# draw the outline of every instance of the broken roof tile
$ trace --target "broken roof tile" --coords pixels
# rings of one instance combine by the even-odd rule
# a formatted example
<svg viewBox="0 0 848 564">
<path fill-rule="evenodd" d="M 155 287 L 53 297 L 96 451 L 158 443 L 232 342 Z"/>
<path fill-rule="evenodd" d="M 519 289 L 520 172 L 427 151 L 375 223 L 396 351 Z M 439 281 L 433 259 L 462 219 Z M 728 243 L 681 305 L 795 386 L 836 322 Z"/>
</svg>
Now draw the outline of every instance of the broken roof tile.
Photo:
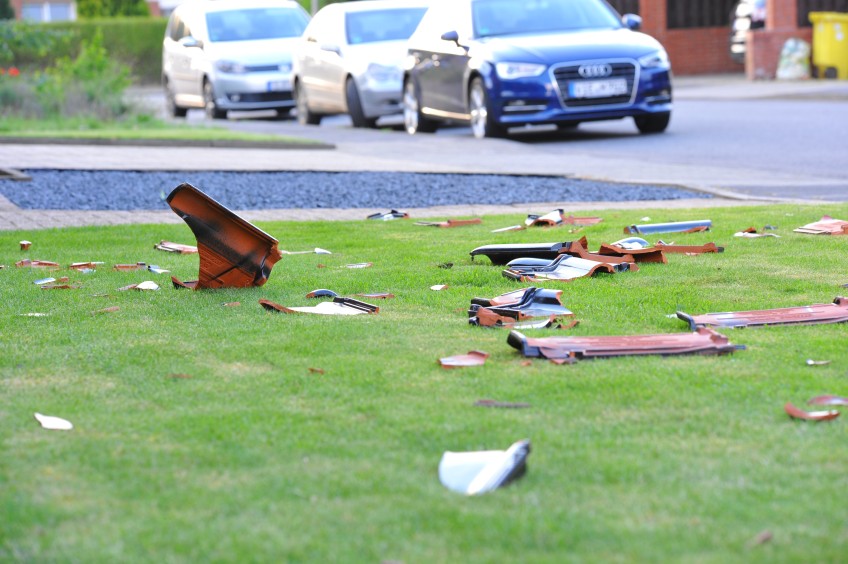
<svg viewBox="0 0 848 564">
<path fill-rule="evenodd" d="M 488 257 L 494 265 L 503 265 L 517 258 L 536 258 L 552 260 L 572 248 L 579 246 L 584 249 L 589 245 L 584 237 L 576 241 L 528 244 L 499 244 L 487 245 L 475 248 L 470 253 L 472 260 L 478 255 L 483 255 Z"/>
<path fill-rule="evenodd" d="M 788 402 L 784 406 L 784 410 L 791 418 L 796 419 L 810 421 L 823 421 L 835 419 L 840 415 L 840 412 L 836 410 L 818 411 L 808 412 L 800 409 Z"/>
<path fill-rule="evenodd" d="M 100 262 L 95 262 L 90 261 L 86 262 L 76 262 L 69 265 L 68 268 L 74 270 L 83 271 L 87 271 L 96 270 L 97 266 L 104 263 Z"/>
<path fill-rule="evenodd" d="M 439 285 L 434 285 L 430 286 L 430 290 L 435 291 L 441 291 L 446 289 L 450 286 L 446 284 L 437 284 Z"/>
<path fill-rule="evenodd" d="M 488 493 L 508 484 L 524 475 L 527 469 L 527 459 L 531 450 L 530 440 L 523 440 L 515 443 L 504 451 L 455 452 L 448 451 L 444 452 L 438 468 L 439 481 L 449 490 L 469 496 Z"/>
<path fill-rule="evenodd" d="M 342 268 L 353 269 L 357 269 L 368 268 L 373 266 L 373 263 L 369 262 L 364 262 L 360 263 L 356 263 L 344 265 Z"/>
<path fill-rule="evenodd" d="M 639 267 L 634 263 L 623 262 L 619 263 L 603 262 L 581 258 L 569 255 L 560 255 L 557 259 L 545 265 L 534 264 L 530 261 L 519 259 L 510 262 L 507 269 L 502 272 L 503 276 L 509 278 L 525 282 L 530 282 L 546 280 L 567 281 L 582 277 L 593 276 L 599 273 L 607 273 L 612 274 L 617 272 L 638 271 Z"/>
<path fill-rule="evenodd" d="M 731 344 L 726 337 L 708 328 L 701 328 L 694 332 L 688 333 L 617 336 L 585 336 L 530 338 L 515 330 L 510 332 L 507 342 L 527 357 L 543 357 L 558 363 L 572 363 L 579 359 L 606 357 L 638 355 L 720 354 L 731 353 L 740 348 Z"/>
<path fill-rule="evenodd" d="M 21 268 L 37 268 L 56 269 L 60 268 L 59 263 L 51 261 L 24 259 L 15 263 L 16 267 Z"/>
<path fill-rule="evenodd" d="M 468 312 L 469 324 L 490 327 L 537 328 L 545 328 L 553 326 L 565 318 L 573 317 L 573 313 L 562 305 L 561 301 L 562 291 L 558 290 L 531 287 L 500 295 L 491 299 L 473 298 Z"/>
<path fill-rule="evenodd" d="M 317 289 L 307 293 L 305 297 L 310 299 L 327 297 L 332 298 L 338 297 L 337 293 L 331 290 L 327 289 Z"/>
<path fill-rule="evenodd" d="M 529 408 L 532 406 L 528 403 L 514 402 L 504 402 L 488 399 L 482 399 L 475 402 L 473 406 L 482 407 L 497 408 L 516 409 Z"/>
<path fill-rule="evenodd" d="M 848 398 L 834 395 L 821 395 L 810 399 L 807 403 L 811 405 L 828 406 L 848 406 Z"/>
<path fill-rule="evenodd" d="M 440 365 L 444 368 L 449 369 L 454 368 L 476 366 L 482 366 L 485 362 L 489 355 L 488 353 L 476 350 L 471 350 L 467 354 L 441 358 L 439 360 Z"/>
<path fill-rule="evenodd" d="M 756 228 L 752 226 L 745 229 L 734 234 L 734 237 L 745 238 L 755 238 L 770 237 L 779 238 L 780 236 L 776 234 L 770 233 L 758 232 Z"/>
<path fill-rule="evenodd" d="M 597 217 L 577 217 L 570 215 L 566 217 L 563 209 L 556 209 L 546 214 L 542 215 L 529 214 L 525 220 L 524 225 L 528 227 L 533 226 L 543 226 L 550 227 L 564 225 L 582 225 L 580 226 L 594 225 L 601 222 L 603 218 Z"/>
<path fill-rule="evenodd" d="M 114 270 L 119 271 L 132 271 L 143 270 L 147 268 L 146 263 L 142 262 L 138 262 L 133 264 L 115 264 L 113 267 Z"/>
<path fill-rule="evenodd" d="M 848 299 L 841 297 L 837 297 L 832 304 L 816 304 L 805 306 L 759 310 L 732 312 L 709 313 L 700 315 L 690 315 L 681 311 L 677 311 L 678 318 L 687 322 L 693 330 L 698 327 L 743 327 L 769 325 L 794 325 L 840 323 L 848 321 Z"/>
<path fill-rule="evenodd" d="M 379 307 L 374 305 L 350 298 L 342 297 L 336 297 L 330 302 L 323 302 L 316 306 L 312 307 L 288 307 L 263 299 L 259 301 L 260 305 L 267 310 L 290 314 L 297 313 L 303 313 L 327 315 L 348 315 L 371 314 L 379 313 Z"/>
<path fill-rule="evenodd" d="M 199 277 L 194 289 L 261 286 L 268 280 L 273 266 L 283 257 L 278 248 L 278 241 L 257 227 L 243 219 L 190 184 L 184 183 L 174 189 L 167 198 L 168 203 L 175 213 L 183 219 L 195 235 L 200 256 Z"/>
<path fill-rule="evenodd" d="M 379 293 L 364 293 L 354 294 L 358 297 L 362 297 L 372 299 L 391 299 L 396 298 L 394 294 L 386 292 Z"/>
<path fill-rule="evenodd" d="M 826 235 L 848 235 L 848 221 L 844 221 L 835 219 L 825 214 L 818 222 L 814 222 L 795 229 L 794 232 L 809 234 Z"/>
<path fill-rule="evenodd" d="M 399 219 L 406 219 L 410 217 L 408 213 L 399 211 L 392 208 L 389 212 L 381 213 L 383 212 L 378 212 L 368 215 L 366 219 L 370 220 L 374 220 L 387 221 Z"/>
<path fill-rule="evenodd" d="M 29 250 L 32 244 L 33 243 L 27 240 L 22 240 L 19 242 L 20 248 L 20 250 Z"/>
<path fill-rule="evenodd" d="M 182 254 L 193 254 L 198 253 L 198 248 L 195 246 L 176 243 L 163 240 L 158 244 L 154 245 L 154 249 L 167 252 Z"/>
<path fill-rule="evenodd" d="M 35 418 L 38 421 L 42 428 L 49 430 L 61 430 L 65 431 L 74 429 L 73 424 L 69 421 L 62 418 L 42 414 L 37 412 L 33 414 Z"/>
</svg>

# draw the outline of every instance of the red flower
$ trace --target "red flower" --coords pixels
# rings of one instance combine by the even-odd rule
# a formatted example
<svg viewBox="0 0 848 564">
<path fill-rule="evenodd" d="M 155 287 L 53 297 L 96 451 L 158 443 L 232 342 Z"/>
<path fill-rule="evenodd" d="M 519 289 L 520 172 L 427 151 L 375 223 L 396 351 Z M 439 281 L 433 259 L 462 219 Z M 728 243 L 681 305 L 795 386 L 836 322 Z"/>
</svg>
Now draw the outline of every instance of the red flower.
<svg viewBox="0 0 848 564">
<path fill-rule="evenodd" d="M 8 74 L 13 77 L 16 77 L 20 75 L 20 73 L 19 69 L 15 67 L 11 67 L 8 71 Z"/>
</svg>

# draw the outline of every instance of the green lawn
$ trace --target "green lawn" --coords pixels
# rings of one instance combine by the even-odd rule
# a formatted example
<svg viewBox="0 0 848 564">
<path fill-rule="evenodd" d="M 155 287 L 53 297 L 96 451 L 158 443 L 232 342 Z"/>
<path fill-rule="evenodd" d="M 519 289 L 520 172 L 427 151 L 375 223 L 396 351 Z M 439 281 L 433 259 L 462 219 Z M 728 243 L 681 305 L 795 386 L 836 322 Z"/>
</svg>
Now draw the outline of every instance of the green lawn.
<svg viewBox="0 0 848 564">
<path fill-rule="evenodd" d="M 540 359 L 525 367 L 519 354 L 506 344 L 507 331 L 468 327 L 466 312 L 471 297 L 491 297 L 518 287 L 484 258 L 471 262 L 467 251 L 485 243 L 569 240 L 586 234 L 592 247 L 621 238 L 622 227 L 648 214 L 655 222 L 712 218 L 712 233 L 664 235 L 665 241 L 724 244 L 726 253 L 695 256 L 671 255 L 667 265 L 645 264 L 640 271 L 564 283 L 564 301 L 582 323 L 571 331 L 531 331 L 532 336 L 601 335 L 687 331 L 684 322 L 666 316 L 680 309 L 692 313 L 830 303 L 848 281 L 848 238 L 793 234 L 791 229 L 829 214 L 848 220 L 848 205 L 765 207 L 674 211 L 650 209 L 598 212 L 605 222 L 570 235 L 567 228 L 492 234 L 489 230 L 517 223 L 519 216 L 486 217 L 481 225 L 452 229 L 418 227 L 409 222 L 260 223 L 291 252 L 321 246 L 335 254 L 285 256 L 263 288 L 191 292 L 173 290 L 166 275 L 110 270 L 114 263 L 144 261 L 160 265 L 184 280 L 196 278 L 198 257 L 161 253 L 151 247 L 161 239 L 194 243 L 186 225 L 158 225 L 0 233 L 0 427 L 0 561 L 113 562 L 351 562 L 835 562 L 844 560 L 847 548 L 848 418 L 817 424 L 790 421 L 781 406 L 825 393 L 848 395 L 848 324 L 725 330 L 745 351 L 722 357 L 622 358 L 558 366 Z M 443 451 L 501 449 L 524 437 L 533 441 L 528 474 L 517 483 L 482 497 L 467 498 L 442 488 L 435 471 Z M 304 294 L 319 287 L 345 294 L 392 291 L 377 315 L 343 318 L 267 313 L 257 303 L 262 297 L 288 305 L 310 305 Z M 60 271 L 83 286 L 76 291 L 41 291 L 32 282 L 50 273 L 13 267 L 23 257 L 67 263 L 94 260 L 106 262 L 94 275 Z M 437 366 L 437 358 L 474 349 L 492 354 L 484 367 L 448 371 Z M 43 431 L 32 416 L 36 411 L 69 419 L 76 427 L 70 432 Z M 734 239 L 735 230 L 777 224 L 780 239 Z M 472 406 L 480 398 L 531 403 L 530 410 L 494 410 Z M 123 285 L 150 279 L 163 285 L 160 292 L 116 292 Z M 340 265 L 372 261 L 369 270 L 340 269 Z M 774 539 L 758 546 L 751 540 L 767 530 Z M 807 367 L 807 358 L 832 360 L 828 366 Z M 20 239 L 34 241 L 29 253 L 17 250 Z M 121 307 L 115 314 L 89 314 L 107 306 Z M 440 293 L 428 289 L 440 282 L 451 286 Z"/>
</svg>

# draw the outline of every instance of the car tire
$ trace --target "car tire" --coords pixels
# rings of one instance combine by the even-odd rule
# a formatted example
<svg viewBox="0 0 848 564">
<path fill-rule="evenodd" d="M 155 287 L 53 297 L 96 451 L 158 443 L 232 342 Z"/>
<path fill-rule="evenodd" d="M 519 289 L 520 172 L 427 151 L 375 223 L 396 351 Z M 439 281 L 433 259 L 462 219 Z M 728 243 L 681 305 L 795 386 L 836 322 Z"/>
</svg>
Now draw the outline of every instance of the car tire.
<svg viewBox="0 0 848 564">
<path fill-rule="evenodd" d="M 359 95 L 358 89 L 353 78 L 349 77 L 346 82 L 345 90 L 346 92 L 346 101 L 349 115 L 355 128 L 376 128 L 377 118 L 369 118 L 365 116 L 361 103 L 361 99 Z"/>
<path fill-rule="evenodd" d="M 472 132 L 476 138 L 494 138 L 503 137 L 506 131 L 494 118 L 491 112 L 489 111 L 490 105 L 488 93 L 482 79 L 478 77 L 472 80 L 469 90 L 468 99 L 468 107 L 470 116 Z"/>
<path fill-rule="evenodd" d="M 293 108 L 280 108 L 275 110 L 275 114 L 274 119 L 279 120 L 287 120 L 292 118 L 292 114 Z"/>
<path fill-rule="evenodd" d="M 171 117 L 186 117 L 187 115 L 188 108 L 177 105 L 175 98 L 175 94 L 166 77 L 163 81 L 165 100 L 166 114 Z"/>
<path fill-rule="evenodd" d="M 203 87 L 204 107 L 205 113 L 208 119 L 226 119 L 227 115 L 227 111 L 219 108 L 215 101 L 215 96 L 213 87 L 210 81 L 206 80 L 204 83 Z"/>
<path fill-rule="evenodd" d="M 302 88 L 299 82 L 296 82 L 294 90 L 298 122 L 302 125 L 319 125 L 321 121 L 322 117 L 320 114 L 315 113 L 310 110 L 306 93 Z"/>
<path fill-rule="evenodd" d="M 642 134 L 652 134 L 661 133 L 665 131 L 669 125 L 671 114 L 670 112 L 664 112 L 662 113 L 634 116 L 635 125 Z"/>
<path fill-rule="evenodd" d="M 422 114 L 420 110 L 420 100 L 417 89 L 411 77 L 404 83 L 403 100 L 402 107 L 403 105 L 404 128 L 409 134 L 424 133 L 431 133 L 435 132 L 437 128 L 436 123 Z"/>
</svg>

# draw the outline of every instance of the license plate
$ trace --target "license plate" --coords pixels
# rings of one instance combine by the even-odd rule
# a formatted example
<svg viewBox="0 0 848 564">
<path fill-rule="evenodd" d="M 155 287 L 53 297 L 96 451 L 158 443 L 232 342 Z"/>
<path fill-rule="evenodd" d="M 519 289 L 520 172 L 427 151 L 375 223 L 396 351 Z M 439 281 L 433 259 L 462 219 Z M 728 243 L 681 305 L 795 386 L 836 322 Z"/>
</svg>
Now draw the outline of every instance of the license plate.
<svg viewBox="0 0 848 564">
<path fill-rule="evenodd" d="M 582 81 L 569 83 L 569 97 L 574 98 L 602 98 L 611 97 L 628 94 L 628 87 L 626 78 L 615 78 L 617 79 Z"/>
<path fill-rule="evenodd" d="M 291 84 L 290 80 L 277 80 L 275 81 L 269 81 L 267 84 L 267 91 L 272 92 L 287 91 L 291 89 Z"/>
</svg>

